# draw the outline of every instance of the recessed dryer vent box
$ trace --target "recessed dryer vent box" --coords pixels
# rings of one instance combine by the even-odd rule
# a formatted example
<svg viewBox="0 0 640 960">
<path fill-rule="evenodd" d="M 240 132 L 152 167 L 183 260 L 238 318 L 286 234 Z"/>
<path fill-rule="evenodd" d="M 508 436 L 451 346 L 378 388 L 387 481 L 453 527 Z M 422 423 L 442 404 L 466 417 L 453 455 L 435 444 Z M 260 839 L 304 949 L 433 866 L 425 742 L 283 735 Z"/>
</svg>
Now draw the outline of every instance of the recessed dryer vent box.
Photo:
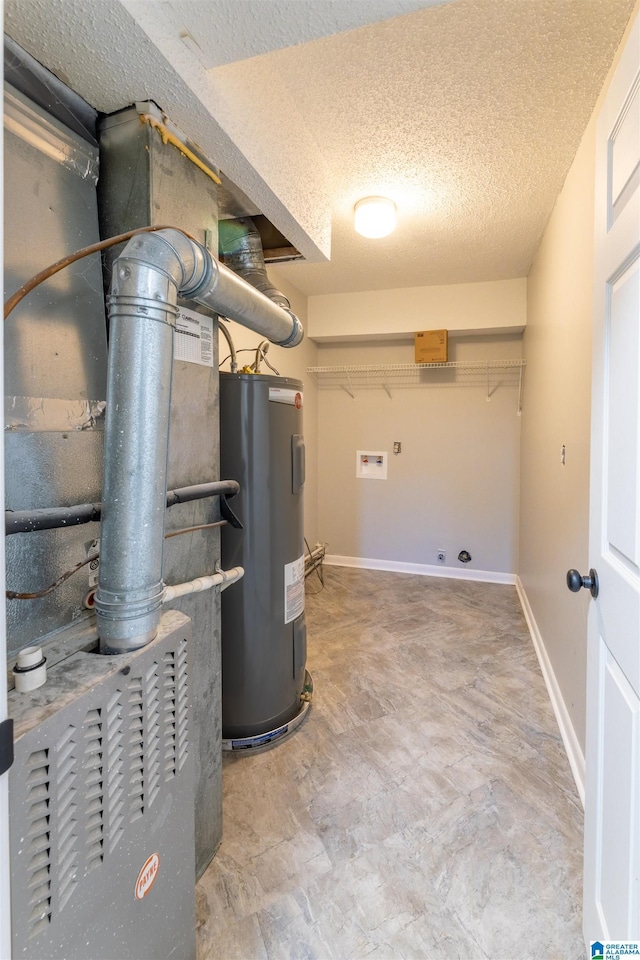
<svg viewBox="0 0 640 960">
<path fill-rule="evenodd" d="M 356 478 L 387 480 L 387 469 L 388 455 L 386 451 L 357 451 L 356 458 Z"/>
<path fill-rule="evenodd" d="M 414 336 L 415 354 L 415 363 L 441 363 L 448 362 L 448 331 L 446 330 L 433 330 L 416 332 Z"/>
</svg>

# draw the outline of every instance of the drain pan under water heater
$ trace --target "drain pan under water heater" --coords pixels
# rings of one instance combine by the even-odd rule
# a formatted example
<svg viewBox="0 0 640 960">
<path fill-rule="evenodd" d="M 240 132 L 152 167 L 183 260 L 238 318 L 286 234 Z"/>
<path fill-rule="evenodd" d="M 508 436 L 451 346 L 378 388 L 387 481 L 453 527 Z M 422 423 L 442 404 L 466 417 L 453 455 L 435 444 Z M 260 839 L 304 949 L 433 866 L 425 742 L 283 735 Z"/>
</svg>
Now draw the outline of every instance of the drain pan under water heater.
<svg viewBox="0 0 640 960">
<path fill-rule="evenodd" d="M 282 377 L 247 374 L 220 373 L 221 472 L 239 481 L 241 490 L 233 505 L 245 528 L 241 530 L 228 526 L 222 530 L 222 564 L 241 565 L 246 574 L 233 590 L 222 594 L 222 726 L 225 749 L 261 748 L 280 739 L 293 729 L 295 720 L 302 712 L 301 696 L 305 682 L 306 636 L 304 609 L 304 564 L 303 491 L 305 475 L 305 452 L 302 425 L 303 388 L 300 381 Z"/>
</svg>

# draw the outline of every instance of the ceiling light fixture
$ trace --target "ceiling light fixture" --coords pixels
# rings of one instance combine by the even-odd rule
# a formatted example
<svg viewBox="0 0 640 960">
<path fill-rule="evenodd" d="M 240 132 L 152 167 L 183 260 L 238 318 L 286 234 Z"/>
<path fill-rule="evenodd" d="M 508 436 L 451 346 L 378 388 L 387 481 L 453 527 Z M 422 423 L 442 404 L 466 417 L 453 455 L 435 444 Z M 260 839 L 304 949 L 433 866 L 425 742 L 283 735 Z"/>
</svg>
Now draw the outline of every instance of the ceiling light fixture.
<svg viewBox="0 0 640 960">
<path fill-rule="evenodd" d="M 354 229 L 363 236 L 369 238 L 381 238 L 387 236 L 395 230 L 397 221 L 397 213 L 395 204 L 389 199 L 381 197 L 368 197 L 362 199 L 355 204 L 354 213 Z"/>
</svg>

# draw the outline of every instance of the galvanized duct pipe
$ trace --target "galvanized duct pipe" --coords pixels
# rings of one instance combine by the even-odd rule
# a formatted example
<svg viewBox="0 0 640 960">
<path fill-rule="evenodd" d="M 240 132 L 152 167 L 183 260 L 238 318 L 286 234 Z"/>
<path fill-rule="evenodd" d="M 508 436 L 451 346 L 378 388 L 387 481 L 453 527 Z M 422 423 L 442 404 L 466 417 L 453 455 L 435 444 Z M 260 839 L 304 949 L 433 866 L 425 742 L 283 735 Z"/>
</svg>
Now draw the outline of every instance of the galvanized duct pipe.
<svg viewBox="0 0 640 960">
<path fill-rule="evenodd" d="M 246 217 L 232 220 L 221 220 L 218 225 L 219 251 L 228 267 L 276 303 L 289 310 L 290 304 L 287 298 L 272 284 L 267 275 L 261 238 L 258 230 L 251 219 Z"/>
<path fill-rule="evenodd" d="M 95 604 L 101 652 L 118 653 L 139 648 L 155 637 L 164 591 L 162 572 L 169 418 L 174 328 L 178 296 L 192 300 L 245 325 L 279 345 L 296 346 L 304 334 L 299 320 L 214 260 L 206 249 L 177 230 L 169 229 L 133 237 L 114 264 L 109 302 L 110 336 L 105 433 L 100 575 Z"/>
</svg>

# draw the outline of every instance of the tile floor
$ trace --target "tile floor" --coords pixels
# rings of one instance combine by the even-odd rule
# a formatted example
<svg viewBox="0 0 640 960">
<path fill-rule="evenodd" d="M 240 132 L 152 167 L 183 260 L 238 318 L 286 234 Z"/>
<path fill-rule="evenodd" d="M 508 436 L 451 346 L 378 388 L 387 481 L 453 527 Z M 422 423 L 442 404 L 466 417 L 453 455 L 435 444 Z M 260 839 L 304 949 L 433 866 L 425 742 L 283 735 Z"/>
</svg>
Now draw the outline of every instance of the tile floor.
<svg viewBox="0 0 640 960">
<path fill-rule="evenodd" d="M 283 960 L 376 958 L 494 960 L 577 960 L 585 955 L 581 932 L 582 810 L 514 587 L 326 566 L 324 591 L 315 577 L 308 580 L 308 667 L 314 677 L 314 705 L 292 739 L 261 755 L 224 759 L 224 831 L 221 849 L 198 885 L 198 960 Z"/>
</svg>

